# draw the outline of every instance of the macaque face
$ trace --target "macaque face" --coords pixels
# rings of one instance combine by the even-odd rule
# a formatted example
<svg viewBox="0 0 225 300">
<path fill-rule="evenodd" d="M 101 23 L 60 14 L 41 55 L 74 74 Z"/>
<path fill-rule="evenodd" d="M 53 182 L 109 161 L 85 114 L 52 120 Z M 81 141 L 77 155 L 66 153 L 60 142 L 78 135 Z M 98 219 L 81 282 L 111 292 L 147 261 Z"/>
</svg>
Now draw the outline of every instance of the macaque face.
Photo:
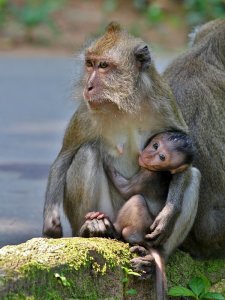
<svg viewBox="0 0 225 300">
<path fill-rule="evenodd" d="M 173 149 L 172 141 L 168 141 L 165 134 L 155 136 L 139 156 L 139 165 L 151 171 L 170 171 L 171 173 L 175 173 L 180 172 L 187 168 L 184 162 L 185 158 L 184 154 Z M 183 166 L 182 170 L 179 168 Z"/>
<path fill-rule="evenodd" d="M 108 58 L 101 57 L 89 56 L 87 54 L 85 61 L 85 66 L 86 80 L 84 90 L 84 97 L 87 101 L 89 105 L 92 109 L 96 109 L 101 105 L 107 102 L 106 96 L 104 94 L 107 88 L 105 82 L 106 84 L 107 79 L 116 67 L 110 62 Z"/>
</svg>

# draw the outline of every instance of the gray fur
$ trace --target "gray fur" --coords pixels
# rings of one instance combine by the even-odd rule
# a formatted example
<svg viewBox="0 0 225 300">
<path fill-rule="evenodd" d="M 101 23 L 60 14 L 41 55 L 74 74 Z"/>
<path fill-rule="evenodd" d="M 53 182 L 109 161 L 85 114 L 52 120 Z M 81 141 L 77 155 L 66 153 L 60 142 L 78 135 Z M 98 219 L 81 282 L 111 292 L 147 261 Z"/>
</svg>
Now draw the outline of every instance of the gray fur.
<svg viewBox="0 0 225 300">
<path fill-rule="evenodd" d="M 164 75 L 171 87 L 186 122 L 189 127 L 191 136 L 196 147 L 196 153 L 193 165 L 199 169 L 202 175 L 199 203 L 199 207 L 192 231 L 184 245 L 184 248 L 196 256 L 205 257 L 216 256 L 225 254 L 225 20 L 217 20 L 208 23 L 201 27 L 196 34 L 192 48 L 184 54 L 177 58 L 167 69 Z"/>
</svg>

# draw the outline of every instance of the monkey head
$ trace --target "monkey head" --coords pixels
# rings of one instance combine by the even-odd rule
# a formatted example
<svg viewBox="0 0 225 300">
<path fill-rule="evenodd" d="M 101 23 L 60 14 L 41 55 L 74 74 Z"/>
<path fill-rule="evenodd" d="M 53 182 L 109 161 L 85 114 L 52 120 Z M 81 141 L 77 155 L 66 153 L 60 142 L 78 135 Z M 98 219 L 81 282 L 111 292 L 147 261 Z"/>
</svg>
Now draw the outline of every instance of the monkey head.
<svg viewBox="0 0 225 300">
<path fill-rule="evenodd" d="M 187 169 L 193 158 L 193 149 L 191 144 L 190 146 L 190 140 L 188 136 L 182 133 L 178 133 L 174 134 L 169 132 L 159 134 L 152 138 L 150 142 L 140 155 L 139 158 L 139 165 L 151 171 L 168 171 L 172 174 L 178 173 L 183 171 Z"/>
<path fill-rule="evenodd" d="M 208 51 L 208 55 L 215 54 L 216 58 L 220 58 L 225 66 L 225 20 L 223 19 L 217 19 L 200 26 L 196 27 L 196 28 L 190 35 L 190 45 L 193 46 L 199 47 L 199 54 L 204 46 L 205 49 L 210 49 L 210 51 Z"/>
<path fill-rule="evenodd" d="M 151 58 L 149 48 L 142 40 L 130 36 L 126 31 L 122 30 L 118 24 L 114 23 L 110 23 L 106 30 L 105 34 L 99 39 L 95 41 L 86 49 L 85 56 L 85 64 L 84 87 L 83 95 L 86 104 L 91 111 L 100 111 L 104 109 L 109 109 L 112 111 L 114 106 L 116 111 L 136 112 L 140 105 L 141 99 L 145 96 L 140 94 L 143 90 L 146 94 L 146 89 L 141 89 L 140 86 L 143 82 L 143 80 L 148 83 L 148 79 L 143 79 L 144 74 L 148 74 L 151 63 Z"/>
</svg>

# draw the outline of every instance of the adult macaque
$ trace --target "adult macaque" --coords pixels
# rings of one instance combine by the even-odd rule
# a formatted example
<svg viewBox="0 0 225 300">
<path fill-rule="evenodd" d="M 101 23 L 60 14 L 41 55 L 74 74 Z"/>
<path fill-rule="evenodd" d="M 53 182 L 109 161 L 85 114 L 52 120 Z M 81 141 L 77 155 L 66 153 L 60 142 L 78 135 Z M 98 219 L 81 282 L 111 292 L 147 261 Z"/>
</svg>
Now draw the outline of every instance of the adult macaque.
<svg viewBox="0 0 225 300">
<path fill-rule="evenodd" d="M 193 148 L 191 140 L 186 134 L 167 132 L 155 136 L 139 156 L 139 165 L 146 169 L 142 169 L 129 180 L 125 178 L 110 166 L 107 166 L 108 173 L 111 180 L 116 188 L 125 200 L 130 198 L 123 206 L 120 210 L 113 226 L 114 228 L 114 238 L 120 239 L 133 245 L 143 245 L 147 250 L 147 256 L 150 261 L 154 259 L 156 266 L 156 294 L 158 300 L 162 300 L 166 298 L 166 277 L 164 260 L 159 249 L 151 247 L 147 241 L 150 228 L 155 218 L 149 209 L 144 198 L 146 189 L 155 188 L 155 183 L 159 190 L 165 189 L 166 194 L 169 188 L 165 184 L 171 178 L 171 174 L 179 173 L 187 169 L 193 158 Z M 101 212 L 91 212 L 86 215 L 86 220 L 96 220 L 95 223 L 101 220 L 106 224 L 111 221 Z M 85 236 L 86 225 L 81 229 L 81 235 Z M 89 223 L 94 226 L 94 222 Z"/>
<path fill-rule="evenodd" d="M 177 107 L 167 83 L 158 74 L 155 69 L 148 46 L 141 40 L 130 35 L 116 24 L 112 23 L 108 27 L 105 34 L 90 45 L 85 52 L 85 71 L 83 77 L 83 99 L 71 120 L 65 134 L 62 148 L 50 171 L 45 201 L 43 235 L 53 237 L 62 237 L 62 231 L 59 214 L 59 207 L 63 202 L 65 212 L 72 228 L 72 234 L 76 237 L 83 222 L 83 216 L 90 211 L 103 211 L 114 222 L 118 212 L 125 202 L 122 197 L 108 180 L 102 164 L 107 161 L 119 171 L 123 176 L 130 177 L 137 172 L 139 167 L 137 161 L 138 154 L 150 138 L 157 133 L 171 130 L 187 133 L 187 127 Z M 186 171 L 174 175 L 170 183 L 167 195 L 160 195 L 159 199 L 151 200 L 146 192 L 146 200 L 152 211 L 156 216 L 151 234 L 155 245 L 161 245 L 165 256 L 169 255 L 183 240 L 191 228 L 196 214 L 199 184 L 199 171 L 193 172 L 189 167 Z M 97 222 L 93 231 L 89 231 L 89 236 L 96 236 L 101 229 L 102 223 Z M 104 236 L 109 236 L 111 228 L 110 224 L 104 231 Z M 85 224 L 88 230 L 89 223 L 88 220 Z M 162 202 L 164 206 L 162 210 Z"/>
<path fill-rule="evenodd" d="M 193 36 L 193 41 L 192 46 L 188 52 L 180 56 L 169 66 L 165 72 L 165 76 L 169 83 L 172 89 L 186 122 L 189 127 L 191 136 L 196 147 L 196 153 L 193 165 L 199 169 L 202 175 L 198 211 L 192 231 L 184 244 L 184 248 L 189 251 L 192 255 L 200 257 L 216 257 L 225 255 L 225 20 L 215 20 L 204 25 L 198 29 Z"/>
</svg>

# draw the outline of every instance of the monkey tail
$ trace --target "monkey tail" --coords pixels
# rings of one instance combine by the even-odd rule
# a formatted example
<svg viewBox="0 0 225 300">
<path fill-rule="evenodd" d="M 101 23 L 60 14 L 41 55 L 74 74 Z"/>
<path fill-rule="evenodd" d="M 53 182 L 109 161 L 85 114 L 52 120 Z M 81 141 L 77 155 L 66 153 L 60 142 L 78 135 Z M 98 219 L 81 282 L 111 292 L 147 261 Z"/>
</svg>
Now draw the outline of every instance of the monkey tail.
<svg viewBox="0 0 225 300">
<path fill-rule="evenodd" d="M 167 299 L 166 295 L 167 289 L 167 283 L 165 271 L 165 263 L 163 258 L 161 255 L 158 250 L 151 248 L 150 251 L 150 253 L 153 257 L 155 261 L 156 267 L 156 299 L 159 300 L 165 300 Z"/>
</svg>

